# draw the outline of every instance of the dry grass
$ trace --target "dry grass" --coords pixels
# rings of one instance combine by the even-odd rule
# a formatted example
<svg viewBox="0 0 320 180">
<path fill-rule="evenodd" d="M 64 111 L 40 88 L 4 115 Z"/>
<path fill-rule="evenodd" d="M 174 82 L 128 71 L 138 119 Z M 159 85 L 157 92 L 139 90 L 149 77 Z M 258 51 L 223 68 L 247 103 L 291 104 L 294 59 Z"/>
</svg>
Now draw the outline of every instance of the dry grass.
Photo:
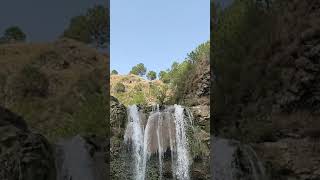
<svg viewBox="0 0 320 180">
<path fill-rule="evenodd" d="M 6 44 L 0 45 L 0 104 L 23 116 L 26 120 L 31 129 L 38 131 L 51 139 L 55 139 L 59 136 L 66 136 L 81 132 L 79 126 L 83 123 L 90 120 L 78 119 L 89 107 L 96 119 L 99 112 L 101 117 L 95 121 L 100 126 L 105 123 L 105 119 L 106 115 L 101 113 L 100 107 L 102 103 L 93 102 L 93 99 L 98 99 L 106 95 L 104 91 L 106 91 L 106 84 L 105 77 L 108 72 L 109 57 L 100 53 L 96 50 L 82 43 L 73 40 L 65 39 L 61 39 L 51 43 L 40 43 L 32 44 L 28 43 Z M 18 76 L 23 77 L 23 69 L 29 65 L 41 73 L 49 82 L 48 95 L 44 97 L 38 97 L 32 96 L 24 97 L 16 87 L 23 82 L 16 81 Z M 87 118 L 92 117 L 88 113 Z"/>
<path fill-rule="evenodd" d="M 130 74 L 128 75 L 111 75 L 110 82 L 111 91 L 111 95 L 116 97 L 116 98 L 120 100 L 120 102 L 126 105 L 129 105 L 134 104 L 138 101 L 139 102 L 144 101 L 145 104 L 153 104 L 157 103 L 157 98 L 155 92 L 153 92 L 152 86 L 156 88 L 160 88 L 160 87 L 165 85 L 162 81 L 158 80 L 156 80 L 150 81 L 136 75 Z M 125 92 L 121 93 L 116 92 L 114 88 L 117 83 L 122 83 L 125 87 Z M 170 96 L 170 92 L 168 90 L 167 96 Z"/>
</svg>

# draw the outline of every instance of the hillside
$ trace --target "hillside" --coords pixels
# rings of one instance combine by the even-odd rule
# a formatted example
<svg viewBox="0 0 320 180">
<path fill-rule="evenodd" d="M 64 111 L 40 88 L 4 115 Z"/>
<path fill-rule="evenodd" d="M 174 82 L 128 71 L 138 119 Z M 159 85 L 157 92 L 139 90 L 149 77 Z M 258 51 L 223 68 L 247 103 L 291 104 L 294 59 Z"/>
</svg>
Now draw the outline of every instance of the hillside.
<svg viewBox="0 0 320 180">
<path fill-rule="evenodd" d="M 127 75 L 111 75 L 110 80 L 111 89 L 110 90 L 111 95 L 115 97 L 122 103 L 126 105 L 139 104 L 144 104 L 149 105 L 156 104 L 158 101 L 158 97 L 159 93 L 157 92 L 158 90 L 163 88 L 168 85 L 164 84 L 161 80 L 152 80 L 154 81 L 147 80 L 139 76 L 131 74 Z M 164 92 L 166 93 L 165 97 L 171 96 L 170 95 L 169 89 L 168 91 Z M 122 89 L 118 87 L 120 82 L 125 87 Z"/>
<path fill-rule="evenodd" d="M 109 56 L 101 54 L 86 45 L 79 42 L 67 39 L 61 39 L 52 43 L 32 44 L 27 43 L 9 44 L 0 45 L 0 104 L 25 118 L 30 129 L 39 132 L 52 140 L 56 139 L 60 137 L 71 136 L 80 133 L 88 133 L 93 132 L 99 134 L 104 134 L 105 130 L 101 128 L 101 124 L 103 124 L 105 119 L 105 108 L 106 86 L 105 77 L 108 71 Z"/>
<path fill-rule="evenodd" d="M 223 12 L 219 13 L 219 21 L 212 21 L 212 26 L 216 25 L 211 37 L 217 43 L 211 50 L 211 62 L 213 71 L 213 96 L 212 103 L 215 117 L 212 121 L 215 136 L 220 138 L 235 139 L 243 143 L 252 145 L 266 167 L 266 172 L 270 176 L 266 179 L 280 180 L 285 179 L 319 179 L 319 161 L 314 161 L 314 157 L 319 157 L 319 150 L 318 146 L 320 127 L 319 119 L 320 101 L 319 96 L 320 88 L 319 84 L 320 30 L 319 16 L 320 4 L 318 0 L 296 1 L 292 0 L 280 1 L 272 1 L 271 7 L 257 6 L 251 0 L 246 1 L 236 1 Z"/>
</svg>

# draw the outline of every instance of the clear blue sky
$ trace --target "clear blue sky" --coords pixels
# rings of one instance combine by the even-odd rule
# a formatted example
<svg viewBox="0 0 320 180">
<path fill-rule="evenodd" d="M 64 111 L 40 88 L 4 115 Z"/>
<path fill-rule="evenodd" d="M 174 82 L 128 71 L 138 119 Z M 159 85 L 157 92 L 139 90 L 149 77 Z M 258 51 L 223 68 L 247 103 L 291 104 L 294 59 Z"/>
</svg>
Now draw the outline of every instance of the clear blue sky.
<svg viewBox="0 0 320 180">
<path fill-rule="evenodd" d="M 158 73 L 160 70 L 164 70 L 170 67 L 173 61 L 181 62 L 187 55 L 190 52 L 200 44 L 208 40 L 210 36 L 210 0 L 111 0 L 111 22 L 110 26 L 111 30 L 110 53 L 111 69 L 115 69 L 121 74 L 127 74 L 133 66 L 139 63 L 144 63 L 148 70 L 154 70 Z"/>
</svg>

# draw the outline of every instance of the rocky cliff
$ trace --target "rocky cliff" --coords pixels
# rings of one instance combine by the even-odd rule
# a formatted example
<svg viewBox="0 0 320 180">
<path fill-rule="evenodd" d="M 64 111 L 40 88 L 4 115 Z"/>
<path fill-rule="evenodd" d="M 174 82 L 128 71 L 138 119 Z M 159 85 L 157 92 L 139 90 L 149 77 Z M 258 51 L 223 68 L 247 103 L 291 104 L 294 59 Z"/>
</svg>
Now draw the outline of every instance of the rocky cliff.
<svg viewBox="0 0 320 180">
<path fill-rule="evenodd" d="M 42 135 L 33 133 L 31 132 L 23 119 L 19 116 L 0 106 L 0 137 L 1 135 L 0 144 L 0 162 L 1 166 L 0 171 L 0 179 L 7 180 L 14 180 L 19 179 L 28 180 L 32 180 L 36 179 L 41 180 L 56 180 L 56 174 L 55 163 L 53 154 L 53 147 L 49 143 Z"/>
<path fill-rule="evenodd" d="M 269 178 L 274 180 L 283 179 L 307 180 L 308 179 L 320 179 L 319 170 L 320 166 L 318 158 L 320 156 L 319 147 L 320 127 L 319 118 L 320 66 L 320 23 L 319 19 L 320 11 L 320 3 L 316 0 L 299 1 L 293 0 L 281 1 L 284 10 L 280 14 L 274 24 L 277 34 L 277 40 L 273 41 L 270 47 L 264 47 L 263 51 L 255 51 L 257 60 L 254 65 L 250 66 L 250 70 L 255 69 L 261 76 L 260 82 L 267 82 L 262 85 L 258 82 L 249 90 L 243 93 L 243 96 L 239 97 L 241 104 L 235 104 L 237 110 L 233 111 L 230 110 L 229 117 L 225 117 L 220 119 L 214 123 L 214 128 L 217 135 L 234 139 L 238 139 L 246 143 L 250 143 L 264 163 L 270 176 Z"/>
</svg>

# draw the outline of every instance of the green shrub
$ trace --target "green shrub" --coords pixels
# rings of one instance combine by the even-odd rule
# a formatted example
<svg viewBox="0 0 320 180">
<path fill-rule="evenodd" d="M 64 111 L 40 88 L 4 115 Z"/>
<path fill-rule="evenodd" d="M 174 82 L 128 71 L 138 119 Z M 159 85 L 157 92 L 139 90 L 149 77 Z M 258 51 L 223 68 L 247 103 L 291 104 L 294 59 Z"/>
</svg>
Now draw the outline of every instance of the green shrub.
<svg viewBox="0 0 320 180">
<path fill-rule="evenodd" d="M 155 97 L 156 97 L 157 101 L 157 103 L 161 105 L 167 103 L 165 102 L 169 99 L 168 98 L 167 94 L 169 89 L 168 85 L 164 84 L 165 85 L 155 86 L 154 84 L 150 84 L 150 94 Z"/>
<path fill-rule="evenodd" d="M 17 96 L 24 97 L 22 98 L 31 97 L 45 97 L 48 95 L 49 91 L 49 81 L 46 75 L 39 70 L 39 68 L 31 66 L 25 66 L 16 77 L 16 78 L 14 82 L 14 90 Z"/>
<path fill-rule="evenodd" d="M 135 104 L 146 104 L 146 100 L 145 96 L 143 92 L 135 92 L 132 94 L 132 98 L 130 103 L 129 103 L 130 105 Z"/>
<path fill-rule="evenodd" d="M 117 75 L 118 73 L 118 71 L 114 70 L 112 70 L 111 74 L 113 75 Z"/>
<path fill-rule="evenodd" d="M 96 134 L 101 136 L 105 136 L 107 133 L 107 124 L 106 119 L 107 115 L 106 110 L 107 109 L 106 100 L 105 96 L 101 95 L 91 95 L 86 98 L 86 101 L 83 101 L 79 109 L 73 114 L 72 118 L 74 122 L 73 126 L 77 127 L 78 132 L 85 133 L 91 133 Z"/>
<path fill-rule="evenodd" d="M 115 92 L 120 93 L 122 93 L 126 91 L 126 89 L 124 85 L 125 84 L 123 84 L 120 82 L 118 82 L 115 86 L 114 88 Z"/>
</svg>

